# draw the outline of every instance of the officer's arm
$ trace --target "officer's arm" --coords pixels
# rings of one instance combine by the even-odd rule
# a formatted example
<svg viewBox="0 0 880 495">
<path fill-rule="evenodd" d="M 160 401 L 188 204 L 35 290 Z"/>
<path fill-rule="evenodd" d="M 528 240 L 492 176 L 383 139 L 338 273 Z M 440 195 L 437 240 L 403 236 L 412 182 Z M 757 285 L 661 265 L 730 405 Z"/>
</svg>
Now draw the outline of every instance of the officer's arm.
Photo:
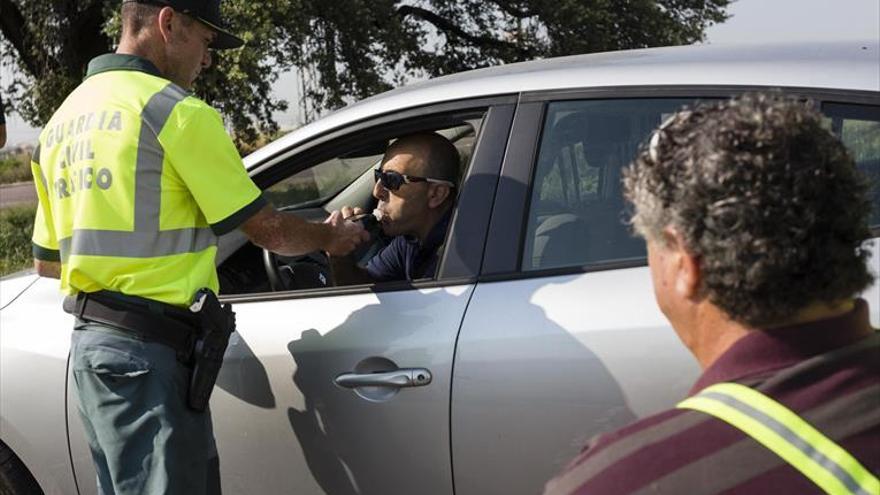
<svg viewBox="0 0 880 495">
<path fill-rule="evenodd" d="M 61 263 L 59 262 L 46 261 L 34 259 L 34 266 L 38 274 L 43 277 L 60 279 L 61 269 Z"/>
<path fill-rule="evenodd" d="M 267 205 L 243 223 L 241 229 L 253 243 L 263 248 L 285 256 L 294 256 L 322 250 L 334 255 L 339 256 L 347 254 L 369 237 L 362 227 L 354 222 L 335 221 L 331 223 L 317 224 L 308 222 L 293 214 L 278 211 L 271 205 Z"/>
</svg>

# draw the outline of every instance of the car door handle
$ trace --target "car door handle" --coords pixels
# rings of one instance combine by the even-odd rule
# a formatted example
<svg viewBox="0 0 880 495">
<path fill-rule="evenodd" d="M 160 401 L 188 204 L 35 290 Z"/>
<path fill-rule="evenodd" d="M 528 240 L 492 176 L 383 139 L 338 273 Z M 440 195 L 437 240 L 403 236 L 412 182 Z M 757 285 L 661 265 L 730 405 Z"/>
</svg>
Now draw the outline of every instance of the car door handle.
<svg viewBox="0 0 880 495">
<path fill-rule="evenodd" d="M 384 372 L 364 373 L 345 373 L 340 375 L 335 379 L 335 383 L 341 387 L 350 388 L 355 388 L 368 386 L 389 387 L 395 388 L 425 386 L 432 382 L 432 375 L 429 370 L 422 368 L 408 368 Z"/>
</svg>

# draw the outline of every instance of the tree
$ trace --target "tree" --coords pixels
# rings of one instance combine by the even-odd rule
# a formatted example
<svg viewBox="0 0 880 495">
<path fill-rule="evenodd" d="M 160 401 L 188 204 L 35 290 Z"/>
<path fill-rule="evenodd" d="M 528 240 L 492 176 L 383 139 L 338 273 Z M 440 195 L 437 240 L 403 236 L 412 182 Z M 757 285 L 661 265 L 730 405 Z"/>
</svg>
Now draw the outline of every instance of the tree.
<svg viewBox="0 0 880 495">
<path fill-rule="evenodd" d="M 119 0 L 0 0 L 0 29 L 4 36 L 0 41 L 0 63 L 16 67 L 11 83 L 3 83 L 3 90 L 13 108 L 29 123 L 36 126 L 44 125 L 69 92 L 79 84 L 85 74 L 89 60 L 96 56 L 113 50 L 119 31 Z M 195 93 L 219 109 L 234 130 L 240 142 L 253 142 L 259 131 L 272 132 L 278 128 L 271 116 L 273 112 L 286 109 L 288 103 L 271 98 L 271 88 L 282 68 L 271 62 L 278 53 L 279 26 L 295 12 L 296 2 L 276 0 L 236 0 L 228 4 L 235 20 L 247 19 L 247 30 L 237 31 L 248 43 L 248 49 L 218 52 L 214 54 L 215 65 L 204 74 L 194 89 Z"/>
<path fill-rule="evenodd" d="M 219 109 L 242 142 L 254 141 L 258 133 L 277 129 L 271 113 L 285 109 L 288 103 L 271 98 L 271 87 L 280 73 L 296 66 L 300 72 L 304 98 L 302 104 L 307 120 L 328 109 L 384 91 L 411 79 L 448 74 L 474 68 L 552 56 L 654 46 L 689 44 L 703 39 L 706 27 L 726 20 L 726 0 L 292 0 L 224 0 L 223 8 L 233 30 L 248 41 L 244 49 L 216 53 L 214 66 L 204 73 L 194 89 L 195 93 Z M 118 0 L 0 0 L 1 63 L 18 67 L 12 81 L 2 87 L 17 112 L 33 125 L 42 125 L 83 76 L 89 59 L 113 49 L 118 27 Z"/>
<path fill-rule="evenodd" d="M 416 2 L 393 0 L 300 0 L 299 15 L 286 25 L 288 49 L 285 61 L 304 69 L 305 102 L 315 111 L 339 107 L 350 99 L 359 99 L 391 88 L 407 78 L 444 75 L 474 68 L 546 57 L 645 47 L 689 44 L 703 40 L 706 27 L 727 20 L 727 0 L 426 0 Z"/>
</svg>

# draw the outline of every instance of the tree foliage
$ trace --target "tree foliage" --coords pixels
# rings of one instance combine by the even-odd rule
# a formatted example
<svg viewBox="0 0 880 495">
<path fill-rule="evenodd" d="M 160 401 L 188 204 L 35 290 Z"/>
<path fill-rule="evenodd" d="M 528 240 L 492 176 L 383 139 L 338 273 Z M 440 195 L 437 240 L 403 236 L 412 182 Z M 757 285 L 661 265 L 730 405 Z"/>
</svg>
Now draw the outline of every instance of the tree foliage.
<svg viewBox="0 0 880 495">
<path fill-rule="evenodd" d="M 51 1 L 13 0 L 0 0 L 0 27 L 4 36 L 0 41 L 0 63 L 14 66 L 12 81 L 3 81 L 2 89 L 12 107 L 28 122 L 36 126 L 44 125 L 69 92 L 77 86 L 85 74 L 89 60 L 96 56 L 113 50 L 119 33 L 119 0 L 55 0 Z M 218 108 L 236 133 L 240 141 L 251 142 L 257 138 L 258 131 L 269 132 L 277 129 L 271 113 L 287 109 L 287 103 L 271 97 L 271 88 L 283 67 L 273 63 L 285 18 L 294 14 L 294 3 L 280 0 L 233 0 L 227 6 L 237 25 L 246 25 L 248 29 L 237 32 L 249 42 L 246 49 L 214 53 L 215 65 L 203 74 L 194 89 L 195 93 Z"/>
<path fill-rule="evenodd" d="M 244 49 L 215 53 L 215 65 L 204 73 L 194 89 L 195 93 L 219 109 L 242 141 L 252 141 L 261 132 L 277 130 L 271 113 L 286 109 L 287 103 L 271 97 L 271 87 L 281 73 L 295 67 L 299 71 L 304 99 L 300 102 L 306 118 L 391 88 L 411 79 L 442 75 L 480 67 L 553 56 L 644 47 L 687 44 L 702 40 L 707 26 L 726 20 L 728 0 L 235 0 L 223 0 L 223 10 L 233 29 L 248 41 Z M 15 110 L 33 125 L 42 125 L 83 76 L 89 59 L 113 49 L 118 29 L 118 0 L 0 0 L 1 63 L 17 67 L 16 75 L 2 86 Z"/>
<path fill-rule="evenodd" d="M 448 74 L 470 69 L 546 57 L 645 47 L 689 44 L 703 39 L 706 27 L 725 20 L 728 0 L 427 0 L 416 2 L 389 0 L 300 0 L 299 14 L 286 25 L 288 49 L 284 60 L 303 69 L 306 100 L 317 111 L 340 106 L 350 99 L 359 99 L 395 86 L 405 79 Z"/>
</svg>

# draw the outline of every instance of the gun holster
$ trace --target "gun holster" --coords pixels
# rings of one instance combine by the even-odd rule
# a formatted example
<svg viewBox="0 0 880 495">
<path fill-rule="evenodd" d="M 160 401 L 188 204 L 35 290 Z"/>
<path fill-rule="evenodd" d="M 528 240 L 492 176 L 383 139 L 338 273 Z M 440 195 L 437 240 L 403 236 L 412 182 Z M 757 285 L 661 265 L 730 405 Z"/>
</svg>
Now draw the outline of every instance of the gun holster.
<svg viewBox="0 0 880 495">
<path fill-rule="evenodd" d="M 214 293 L 210 289 L 204 288 L 197 291 L 192 304 L 189 309 L 199 317 L 201 329 L 195 340 L 192 362 L 192 371 L 187 398 L 188 406 L 192 409 L 200 412 L 206 409 L 219 372 L 222 365 L 223 357 L 231 335 L 235 330 L 235 315 L 230 304 L 221 304 Z"/>
</svg>

